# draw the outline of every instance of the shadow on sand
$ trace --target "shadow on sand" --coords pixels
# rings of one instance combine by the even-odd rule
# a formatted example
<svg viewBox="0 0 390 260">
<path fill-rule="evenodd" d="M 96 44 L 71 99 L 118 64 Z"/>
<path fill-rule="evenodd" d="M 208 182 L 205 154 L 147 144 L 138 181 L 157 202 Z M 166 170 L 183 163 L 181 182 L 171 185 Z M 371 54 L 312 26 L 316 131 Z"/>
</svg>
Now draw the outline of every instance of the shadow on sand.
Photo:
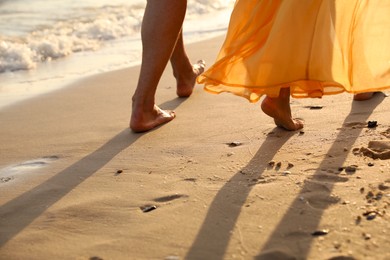
<svg viewBox="0 0 390 260">
<path fill-rule="evenodd" d="M 231 237 L 231 232 L 234 228 L 241 211 L 253 186 L 247 184 L 247 178 L 240 172 L 247 171 L 258 172 L 252 178 L 259 178 L 264 172 L 268 163 L 294 133 L 278 131 L 279 138 L 268 136 L 251 161 L 241 170 L 236 173 L 221 189 L 217 194 L 210 206 L 206 217 L 195 240 L 186 256 L 186 259 L 223 259 Z M 334 184 L 339 180 L 335 179 L 334 183 L 329 186 L 327 191 L 322 194 L 322 207 L 318 208 L 311 214 L 301 215 L 296 209 L 302 206 L 301 196 L 307 196 L 307 191 L 311 189 L 309 181 L 304 185 L 298 195 L 293 201 L 289 208 L 266 242 L 262 247 L 256 259 L 306 259 L 310 250 L 313 239 L 309 232 L 303 234 L 297 239 L 292 239 L 287 236 L 293 232 L 314 231 L 318 229 L 321 218 L 324 212 L 335 201 L 330 197 Z M 376 108 L 384 99 L 384 95 L 376 95 L 372 100 L 361 102 L 353 102 L 351 111 L 344 121 L 344 125 L 351 122 L 365 122 Z M 351 148 L 363 129 L 361 128 L 342 127 L 336 139 L 327 154 L 331 155 L 343 148 Z M 326 157 L 321 163 L 312 177 L 316 179 L 321 173 L 321 169 L 330 164 L 337 164 L 341 166 L 345 162 L 348 152 L 337 158 Z M 229 215 L 224 215 L 219 209 L 225 208 Z M 348 133 L 349 139 L 345 138 Z"/>
<path fill-rule="evenodd" d="M 37 218 L 45 211 L 103 167 L 122 151 L 129 147 L 146 133 L 133 133 L 128 128 L 120 132 L 110 140 L 95 151 L 86 156 L 72 165 L 68 167 L 46 181 L 6 203 L 0 207 L 0 248 L 25 228 Z M 163 108 L 168 109 L 174 109 L 187 99 L 176 98 L 159 105 Z M 50 197 L 48 194 L 50 191 Z"/>
</svg>

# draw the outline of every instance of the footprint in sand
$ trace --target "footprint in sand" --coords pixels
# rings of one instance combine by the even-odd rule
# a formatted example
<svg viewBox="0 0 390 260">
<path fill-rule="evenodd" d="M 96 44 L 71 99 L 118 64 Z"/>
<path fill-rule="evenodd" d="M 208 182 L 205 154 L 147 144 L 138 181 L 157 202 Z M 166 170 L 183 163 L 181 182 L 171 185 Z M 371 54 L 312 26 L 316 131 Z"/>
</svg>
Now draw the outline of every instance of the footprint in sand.
<svg viewBox="0 0 390 260">
<path fill-rule="evenodd" d="M 354 129 L 364 128 L 367 127 L 367 123 L 365 122 L 348 122 L 344 124 L 343 127 L 346 127 Z"/>
<path fill-rule="evenodd" d="M 33 169 L 40 168 L 59 158 L 58 156 L 46 156 L 38 159 L 32 160 L 31 160 L 17 164 L 11 167 L 12 170 L 19 170 L 17 171 L 24 170 L 28 170 Z"/>
<path fill-rule="evenodd" d="M 386 131 L 382 132 L 381 131 L 381 135 L 386 136 L 384 137 L 390 138 L 390 129 L 389 127 Z"/>
<path fill-rule="evenodd" d="M 363 147 L 358 150 L 357 154 L 361 154 L 367 157 L 373 158 L 374 159 L 378 159 L 385 160 L 390 159 L 390 140 L 385 140 L 387 141 L 371 141 L 368 143 L 368 147 Z"/>
<path fill-rule="evenodd" d="M 197 180 L 197 178 L 186 178 L 182 180 L 185 180 L 183 181 L 190 182 L 196 182 Z"/>
<path fill-rule="evenodd" d="M 311 180 L 306 180 L 305 183 L 305 187 L 302 193 L 301 194 L 303 199 L 312 207 L 316 209 L 326 209 L 330 205 L 334 204 L 339 203 L 340 199 L 340 198 L 331 195 L 331 188 L 328 184 Z"/>
<path fill-rule="evenodd" d="M 0 169 L 0 184 L 7 183 L 16 179 L 16 176 L 22 174 L 27 173 L 30 171 L 44 167 L 49 164 L 49 163 L 58 159 L 60 158 L 57 156 L 46 156 L 44 157 L 33 160 L 26 161 L 18 164 L 13 165 Z"/>
<path fill-rule="evenodd" d="M 325 183 L 330 183 L 343 182 L 347 182 L 349 179 L 345 177 L 341 177 L 333 174 L 334 175 L 326 174 L 317 174 L 315 175 L 310 177 L 307 179 L 317 181 Z"/>
<path fill-rule="evenodd" d="M 160 202 L 161 203 L 163 202 L 167 202 L 182 198 L 187 198 L 190 196 L 183 194 L 174 194 L 170 195 L 156 198 L 152 201 L 156 202 Z M 141 210 L 145 213 L 151 212 L 152 211 L 158 208 L 158 206 L 154 205 L 147 204 L 140 207 Z"/>
<path fill-rule="evenodd" d="M 157 198 L 154 199 L 155 202 L 166 202 L 182 198 L 187 198 L 188 196 L 189 195 L 179 194 L 172 194 L 174 195 L 170 195 Z"/>
<path fill-rule="evenodd" d="M 319 193 L 310 193 L 312 194 L 308 194 L 305 196 L 307 201 L 310 206 L 316 209 L 325 209 L 329 207 L 330 205 L 339 203 L 340 202 L 340 198 L 333 196 L 325 194 Z"/>
<path fill-rule="evenodd" d="M 5 183 L 10 181 L 14 179 L 13 177 L 0 177 L 0 183 Z"/>
</svg>

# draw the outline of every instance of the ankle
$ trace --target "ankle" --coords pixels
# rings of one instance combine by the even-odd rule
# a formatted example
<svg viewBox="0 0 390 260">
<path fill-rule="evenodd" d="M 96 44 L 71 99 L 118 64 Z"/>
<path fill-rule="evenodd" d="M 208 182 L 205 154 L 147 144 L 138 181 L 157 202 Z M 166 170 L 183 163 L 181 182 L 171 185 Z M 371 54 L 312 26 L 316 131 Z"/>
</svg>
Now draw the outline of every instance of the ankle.
<svg viewBox="0 0 390 260">
<path fill-rule="evenodd" d="M 184 61 L 179 62 L 171 62 L 174 75 L 176 78 L 185 77 L 190 74 L 193 74 L 193 67 L 188 58 Z"/>
</svg>

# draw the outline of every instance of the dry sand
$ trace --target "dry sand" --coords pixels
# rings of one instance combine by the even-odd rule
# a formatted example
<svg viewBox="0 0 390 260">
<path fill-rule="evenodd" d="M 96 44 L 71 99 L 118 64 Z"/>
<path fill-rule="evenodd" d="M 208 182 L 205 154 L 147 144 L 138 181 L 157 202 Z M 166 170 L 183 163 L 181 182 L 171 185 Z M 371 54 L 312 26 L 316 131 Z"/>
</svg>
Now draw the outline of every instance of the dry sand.
<svg viewBox="0 0 390 260">
<path fill-rule="evenodd" d="M 128 128 L 128 121 L 131 110 L 130 101 L 138 78 L 139 66 L 94 76 L 80 81 L 66 88 L 22 103 L 0 111 L 0 179 L 0 259 L 254 259 L 390 259 L 390 226 L 389 222 L 390 180 L 390 160 L 369 158 L 379 154 L 369 142 L 379 140 L 388 144 L 390 137 L 390 103 L 385 94 L 378 94 L 371 100 L 363 102 L 352 102 L 352 95 L 345 94 L 319 99 L 292 99 L 292 107 L 295 115 L 304 119 L 306 123 L 304 131 L 288 132 L 274 127 L 273 121 L 262 113 L 258 104 L 250 104 L 246 100 L 228 94 L 214 95 L 204 92 L 201 86 L 197 86 L 193 96 L 187 99 L 178 99 L 175 95 L 175 82 L 168 67 L 159 87 L 157 101 L 163 108 L 176 110 L 177 118 L 168 124 L 144 134 L 134 134 Z M 188 46 L 189 54 L 194 61 L 200 57 L 212 64 L 223 39 L 221 37 Z M 369 128 L 368 121 L 377 121 L 377 127 Z M 144 206 L 149 206 L 152 211 L 142 212 Z"/>
</svg>

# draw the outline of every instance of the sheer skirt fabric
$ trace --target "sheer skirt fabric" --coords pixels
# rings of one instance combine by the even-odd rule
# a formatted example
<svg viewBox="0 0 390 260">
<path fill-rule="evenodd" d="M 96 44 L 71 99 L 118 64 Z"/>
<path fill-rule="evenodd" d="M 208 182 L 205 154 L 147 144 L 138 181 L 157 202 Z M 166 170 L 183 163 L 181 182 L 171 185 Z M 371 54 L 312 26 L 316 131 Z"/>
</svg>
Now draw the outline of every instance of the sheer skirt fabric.
<svg viewBox="0 0 390 260">
<path fill-rule="evenodd" d="M 205 84 L 205 90 L 214 93 L 229 92 L 246 98 L 252 102 L 258 101 L 262 95 L 277 97 L 281 88 L 290 87 L 291 95 L 296 98 L 319 97 L 343 92 L 356 93 L 379 91 L 390 87 L 390 1 L 384 0 L 237 0 L 231 18 L 226 38 L 215 63 L 198 78 L 198 83 Z"/>
</svg>

